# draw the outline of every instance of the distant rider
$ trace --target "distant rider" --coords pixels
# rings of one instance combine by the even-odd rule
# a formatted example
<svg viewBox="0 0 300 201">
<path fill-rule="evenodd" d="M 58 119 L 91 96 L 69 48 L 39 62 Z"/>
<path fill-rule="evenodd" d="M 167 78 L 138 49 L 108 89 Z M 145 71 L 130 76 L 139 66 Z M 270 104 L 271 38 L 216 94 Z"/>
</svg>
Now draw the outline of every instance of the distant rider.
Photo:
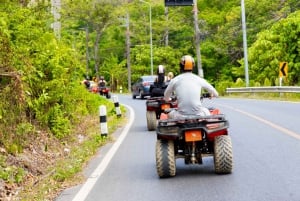
<svg viewBox="0 0 300 201">
<path fill-rule="evenodd" d="M 181 58 L 180 63 L 180 72 L 181 74 L 172 79 L 168 85 L 167 89 L 165 90 L 164 95 L 165 100 L 169 101 L 174 92 L 178 102 L 178 110 L 173 110 L 168 114 L 169 118 L 175 118 L 182 117 L 186 115 L 199 115 L 203 116 L 210 115 L 210 113 L 208 109 L 202 106 L 201 99 L 200 101 L 202 87 L 211 93 L 211 97 L 218 97 L 218 93 L 215 88 L 204 79 L 192 73 L 193 68 L 195 64 L 193 57 L 189 55 L 186 55 Z"/>
<path fill-rule="evenodd" d="M 174 76 L 173 72 L 168 72 L 166 79 L 166 85 L 168 85 L 170 81 L 174 78 Z"/>
<path fill-rule="evenodd" d="M 86 89 L 89 89 L 91 84 L 90 83 L 89 79 L 87 78 L 85 79 L 81 82 L 85 85 Z"/>
<path fill-rule="evenodd" d="M 98 83 L 98 87 L 101 88 L 105 88 L 106 86 L 106 82 L 103 76 L 102 77 L 101 75 Z"/>
<path fill-rule="evenodd" d="M 151 98 L 152 97 L 162 97 L 164 96 L 164 92 L 166 88 L 165 79 L 165 67 L 163 65 L 159 65 L 157 69 L 157 77 L 155 81 L 150 87 Z"/>
</svg>

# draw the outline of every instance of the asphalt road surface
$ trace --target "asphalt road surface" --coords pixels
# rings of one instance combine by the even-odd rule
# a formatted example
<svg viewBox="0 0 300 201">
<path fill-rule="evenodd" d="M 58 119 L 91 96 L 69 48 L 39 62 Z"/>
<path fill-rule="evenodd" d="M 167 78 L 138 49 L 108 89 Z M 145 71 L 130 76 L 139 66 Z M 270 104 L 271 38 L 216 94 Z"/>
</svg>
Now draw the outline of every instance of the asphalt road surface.
<svg viewBox="0 0 300 201">
<path fill-rule="evenodd" d="M 183 159 L 176 159 L 176 177 L 161 179 L 156 175 L 155 152 L 156 132 L 147 130 L 145 100 L 137 99 L 133 100 L 130 95 L 118 95 L 119 103 L 128 106 L 128 126 L 116 133 L 117 141 L 102 148 L 96 158 L 90 164 L 86 171 L 87 177 L 86 183 L 64 191 L 57 199 L 57 201 L 81 200 L 92 201 L 300 201 L 300 120 L 299 116 L 300 108 L 300 103 L 257 100 L 220 98 L 209 100 L 204 100 L 204 105 L 218 107 L 226 116 L 230 123 L 229 133 L 232 139 L 234 159 L 234 168 L 232 174 L 218 175 L 214 173 L 213 157 L 205 158 L 202 165 L 185 165 Z M 130 120 L 129 116 L 134 118 Z"/>
</svg>

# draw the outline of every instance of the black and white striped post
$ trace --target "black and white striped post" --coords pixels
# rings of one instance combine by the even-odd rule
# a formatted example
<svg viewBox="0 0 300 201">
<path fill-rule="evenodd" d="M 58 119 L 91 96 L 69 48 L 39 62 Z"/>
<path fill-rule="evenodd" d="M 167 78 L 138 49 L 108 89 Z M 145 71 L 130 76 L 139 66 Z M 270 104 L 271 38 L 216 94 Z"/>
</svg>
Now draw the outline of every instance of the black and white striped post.
<svg viewBox="0 0 300 201">
<path fill-rule="evenodd" d="M 102 138 L 103 137 L 107 137 L 108 133 L 107 120 L 107 113 L 106 106 L 102 105 L 99 108 L 100 124 L 100 129 Z"/>
<path fill-rule="evenodd" d="M 121 112 L 119 103 L 118 98 L 117 96 L 113 96 L 113 100 L 116 112 L 117 116 L 117 117 L 121 117 Z"/>
</svg>

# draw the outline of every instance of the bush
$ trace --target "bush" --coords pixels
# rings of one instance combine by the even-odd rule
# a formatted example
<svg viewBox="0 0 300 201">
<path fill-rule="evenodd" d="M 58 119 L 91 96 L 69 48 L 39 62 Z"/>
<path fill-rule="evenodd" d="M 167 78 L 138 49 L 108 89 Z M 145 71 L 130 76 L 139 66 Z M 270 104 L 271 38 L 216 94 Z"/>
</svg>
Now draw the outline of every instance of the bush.
<svg viewBox="0 0 300 201">
<path fill-rule="evenodd" d="M 219 95 L 225 95 L 226 93 L 226 89 L 231 87 L 233 84 L 232 82 L 228 81 L 220 81 L 222 82 L 218 82 L 216 86 L 216 88 L 219 93 Z"/>
</svg>

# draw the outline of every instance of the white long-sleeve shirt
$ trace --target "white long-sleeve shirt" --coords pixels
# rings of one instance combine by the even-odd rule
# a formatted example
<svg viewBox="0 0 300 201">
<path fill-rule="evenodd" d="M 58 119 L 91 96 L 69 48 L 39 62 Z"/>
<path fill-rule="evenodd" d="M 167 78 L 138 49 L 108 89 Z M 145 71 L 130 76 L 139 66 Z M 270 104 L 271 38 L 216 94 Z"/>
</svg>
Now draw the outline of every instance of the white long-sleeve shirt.
<svg viewBox="0 0 300 201">
<path fill-rule="evenodd" d="M 169 100 L 173 93 L 174 91 L 177 98 L 178 104 L 178 112 L 183 115 L 195 115 L 200 113 L 202 105 L 200 99 L 202 87 L 212 94 L 216 97 L 218 96 L 218 93 L 215 88 L 204 79 L 190 72 L 186 72 L 177 76 L 171 80 L 166 90 L 165 91 L 164 96 L 165 100 Z"/>
</svg>

